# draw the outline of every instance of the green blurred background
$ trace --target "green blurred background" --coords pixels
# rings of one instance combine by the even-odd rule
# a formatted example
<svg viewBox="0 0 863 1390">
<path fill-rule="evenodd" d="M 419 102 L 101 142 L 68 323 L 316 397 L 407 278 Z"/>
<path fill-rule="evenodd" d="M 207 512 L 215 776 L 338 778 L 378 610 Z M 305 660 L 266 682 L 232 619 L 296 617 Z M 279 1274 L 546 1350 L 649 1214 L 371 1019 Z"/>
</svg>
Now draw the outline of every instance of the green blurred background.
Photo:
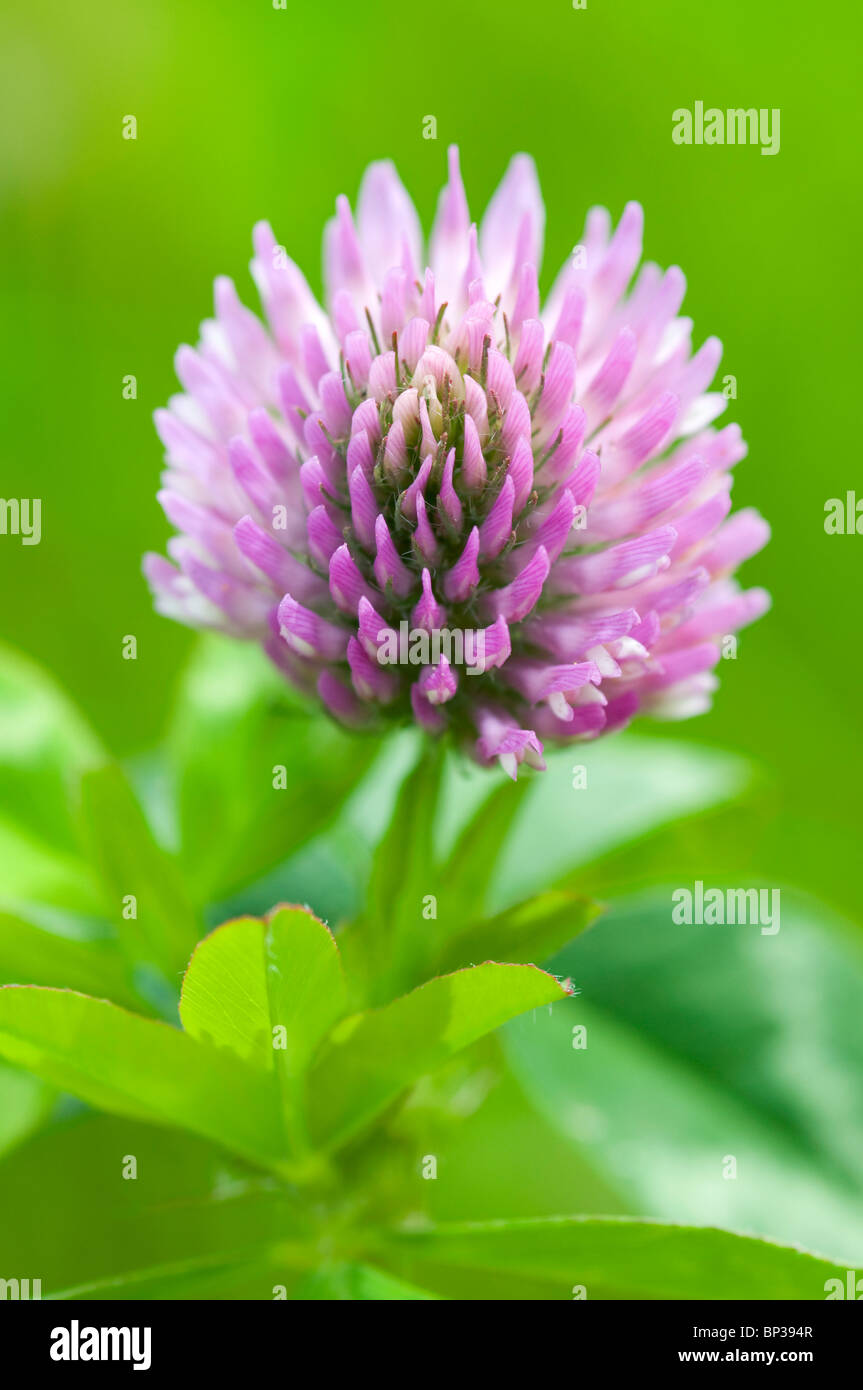
<svg viewBox="0 0 863 1390">
<path fill-rule="evenodd" d="M 169 531 L 154 500 L 162 458 L 150 414 L 176 388 L 171 355 L 210 311 L 212 277 L 229 272 L 250 304 L 256 301 L 247 270 L 252 222 L 265 216 L 319 289 L 321 229 L 339 191 L 354 197 L 364 165 L 374 157 L 393 156 L 428 227 L 445 169 L 446 144 L 459 142 L 472 212 L 478 215 L 515 149 L 535 155 L 548 209 L 545 285 L 578 238 L 587 206 L 604 202 L 616 217 L 630 197 L 646 206 L 646 255 L 684 267 L 698 342 L 714 331 L 725 343 L 723 371 L 737 376 L 738 396 L 725 418 L 741 422 L 751 454 L 737 469 L 735 504 L 757 504 L 774 526 L 773 544 L 747 568 L 747 579 L 772 589 L 775 610 L 741 639 L 738 661 L 722 663 L 723 686 L 713 714 L 673 732 L 745 753 L 766 768 L 773 796 L 758 835 L 740 829 L 740 850 L 760 871 L 790 880 L 853 912 L 863 904 L 860 870 L 860 645 L 852 626 L 863 539 L 824 534 L 824 502 L 854 487 L 860 465 L 848 446 L 859 359 L 851 295 L 859 264 L 850 206 L 858 176 L 852 4 L 736 1 L 696 7 L 684 0 L 591 0 L 579 11 L 567 0 L 399 6 L 379 0 L 272 8 L 271 0 L 159 0 L 121 5 L 95 0 L 73 7 L 50 1 L 4 14 L 0 50 L 2 261 L 2 495 L 43 498 L 43 540 L 37 548 L 0 536 L 5 635 L 56 671 L 118 754 L 135 753 L 157 735 L 192 636 L 154 615 L 139 571 L 142 551 L 161 548 Z M 708 105 L 781 108 L 781 152 L 769 159 L 755 147 L 677 147 L 671 141 L 671 112 L 700 100 Z M 122 637 L 138 636 L 138 661 L 121 660 Z M 138 400 L 122 400 L 122 377 L 137 376 Z M 137 117 L 138 140 L 121 139 L 122 119 Z M 423 116 L 437 118 L 437 141 L 422 139 Z"/>
</svg>

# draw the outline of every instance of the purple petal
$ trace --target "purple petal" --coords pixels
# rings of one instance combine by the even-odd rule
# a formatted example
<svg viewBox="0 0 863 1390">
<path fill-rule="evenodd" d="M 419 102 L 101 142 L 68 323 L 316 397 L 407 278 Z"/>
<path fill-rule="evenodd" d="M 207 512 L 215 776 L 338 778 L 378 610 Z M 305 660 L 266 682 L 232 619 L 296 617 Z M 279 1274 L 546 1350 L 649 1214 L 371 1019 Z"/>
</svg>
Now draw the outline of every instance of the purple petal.
<svg viewBox="0 0 863 1390">
<path fill-rule="evenodd" d="M 342 542 L 343 536 L 331 519 L 324 506 L 319 505 L 310 512 L 306 524 L 309 553 L 319 569 L 328 572 L 330 559 L 334 551 Z"/>
<path fill-rule="evenodd" d="M 385 160 L 370 164 L 363 177 L 358 195 L 357 214 L 358 234 L 364 259 L 374 283 L 381 285 L 387 270 L 400 264 L 403 247 L 406 241 L 414 267 L 419 268 L 422 262 L 422 235 L 417 213 L 391 161 Z"/>
<path fill-rule="evenodd" d="M 324 705 L 335 718 L 341 722 L 350 725 L 364 720 L 365 714 L 354 693 L 347 685 L 330 671 L 325 670 L 320 673 L 317 684 L 317 692 Z"/>
<path fill-rule="evenodd" d="M 329 565 L 329 590 L 333 601 L 340 610 L 352 616 L 356 616 L 359 602 L 363 597 L 370 601 L 374 593 L 366 583 L 346 544 L 342 544 L 332 555 Z"/>
<path fill-rule="evenodd" d="M 354 532 L 361 545 L 370 555 L 375 551 L 375 524 L 378 513 L 378 506 L 370 483 L 362 467 L 357 466 L 350 475 L 349 488 L 351 511 L 351 519 Z"/>
<path fill-rule="evenodd" d="M 512 534 L 515 486 L 511 477 L 507 476 L 499 493 L 488 514 L 479 528 L 480 556 L 484 561 L 496 558 L 509 540 Z"/>
<path fill-rule="evenodd" d="M 533 455 L 529 445 L 520 439 L 516 444 L 508 465 L 507 477 L 512 480 L 514 486 L 513 513 L 517 517 L 524 508 L 534 483 L 534 464 Z"/>
<path fill-rule="evenodd" d="M 291 650 L 302 656 L 313 657 L 328 661 L 342 660 L 346 653 L 348 635 L 345 630 L 328 621 L 305 607 L 288 594 L 282 599 L 278 609 L 279 631 Z"/>
<path fill-rule="evenodd" d="M 525 760 L 532 766 L 543 769 L 542 755 L 543 747 L 533 730 L 520 728 L 511 716 L 490 706 L 480 705 L 473 713 L 480 736 L 475 747 L 482 761 L 490 762 L 497 758 L 503 768 L 512 779 L 516 781 L 518 764 Z"/>
<path fill-rule="evenodd" d="M 433 530 L 428 515 L 425 500 L 422 493 L 418 492 L 416 496 L 417 523 L 412 538 L 412 544 L 423 562 L 433 566 L 438 565 L 441 555 L 441 549 Z"/>
<path fill-rule="evenodd" d="M 454 487 L 453 479 L 455 460 L 455 449 L 450 449 L 444 467 L 438 498 L 438 506 L 456 531 L 461 530 L 463 514 L 462 506 Z"/>
<path fill-rule="evenodd" d="M 385 703 L 389 703 L 398 695 L 399 681 L 395 674 L 386 670 L 379 661 L 371 657 L 357 638 L 351 637 L 347 649 L 347 657 L 354 689 L 361 699 L 368 701 L 376 700 Z"/>
<path fill-rule="evenodd" d="M 433 462 L 432 457 L 426 457 L 423 462 L 413 482 L 400 496 L 399 506 L 402 514 L 406 519 L 415 523 L 417 519 L 417 498 L 424 495 L 424 490 L 432 470 Z"/>
<path fill-rule="evenodd" d="M 451 301 L 460 284 L 465 262 L 467 236 L 470 226 L 470 216 L 459 167 L 458 147 L 453 145 L 448 148 L 449 180 L 440 197 L 437 213 L 431 235 L 429 257 L 435 280 L 441 288 L 442 297 Z M 432 321 L 434 316 L 426 314 Z"/>
<path fill-rule="evenodd" d="M 480 582 L 480 577 L 477 561 L 480 545 L 480 531 L 475 525 L 471 531 L 460 557 L 445 575 L 443 582 L 443 591 L 448 601 L 454 603 L 465 602 Z"/>
<path fill-rule="evenodd" d="M 490 289 L 494 295 L 506 289 L 516 268 L 516 250 L 520 250 L 524 259 L 536 266 L 541 264 L 545 214 L 534 162 L 528 155 L 520 154 L 513 158 L 483 217 L 480 230 L 480 250 Z M 521 228 L 526 224 L 526 237 Z"/>
<path fill-rule="evenodd" d="M 539 598 L 550 569 L 550 564 L 546 551 L 540 545 L 535 553 L 516 578 L 504 588 L 492 591 L 485 600 L 484 608 L 490 617 L 504 616 L 508 622 L 521 621 L 531 612 Z"/>
<path fill-rule="evenodd" d="M 479 494 L 485 486 L 487 477 L 487 467 L 476 426 L 471 415 L 466 414 L 464 421 L 464 443 L 461 478 L 464 487 L 470 494 Z"/>
<path fill-rule="evenodd" d="M 375 522 L 376 556 L 374 563 L 374 574 L 381 591 L 386 591 L 388 584 L 392 585 L 393 592 L 399 597 L 406 597 L 413 590 L 415 579 L 414 575 L 400 558 L 384 516 L 379 513 Z"/>
<path fill-rule="evenodd" d="M 415 628 L 422 628 L 430 632 L 437 630 L 443 630 L 446 624 L 446 610 L 437 602 L 433 591 L 431 575 L 429 569 L 422 569 L 422 596 L 414 608 L 411 619 L 411 625 Z"/>
<path fill-rule="evenodd" d="M 420 691 L 431 704 L 436 706 L 445 703 L 455 695 L 458 685 L 458 678 L 446 657 L 441 655 L 439 663 L 434 666 L 426 666 L 420 675 L 417 683 Z"/>
<path fill-rule="evenodd" d="M 641 582 L 665 563 L 678 533 L 672 527 L 666 526 L 596 553 L 560 561 L 555 568 L 553 591 L 557 593 L 568 592 L 586 594 L 594 594 L 613 588 L 624 588 Z"/>
<path fill-rule="evenodd" d="M 289 591 L 302 601 L 320 601 L 326 593 L 326 584 L 305 565 L 284 549 L 273 536 L 258 525 L 251 516 L 244 516 L 237 524 L 233 532 L 237 546 L 246 559 L 264 574 L 271 583 L 279 596 Z"/>
</svg>

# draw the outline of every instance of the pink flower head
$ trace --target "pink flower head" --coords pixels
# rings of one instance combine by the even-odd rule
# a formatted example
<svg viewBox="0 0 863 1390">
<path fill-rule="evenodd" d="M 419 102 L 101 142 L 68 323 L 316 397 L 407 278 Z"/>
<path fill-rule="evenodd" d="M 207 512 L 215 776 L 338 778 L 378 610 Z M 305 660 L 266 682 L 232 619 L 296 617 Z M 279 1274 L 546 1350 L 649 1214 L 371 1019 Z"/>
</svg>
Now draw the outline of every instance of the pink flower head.
<svg viewBox="0 0 863 1390">
<path fill-rule="evenodd" d="M 541 767 L 542 742 L 590 738 L 628 722 L 636 712 L 683 718 L 708 708 L 722 639 L 767 610 L 764 590 L 740 591 L 733 570 L 767 541 L 769 528 L 752 509 L 730 516 L 731 468 L 747 453 L 737 426 L 714 427 L 726 400 L 709 389 L 722 352 L 715 337 L 692 353 L 690 320 L 679 315 L 685 284 L 681 270 L 641 265 L 642 210 L 630 202 L 613 232 L 607 212 L 596 208 L 542 307 L 537 283 L 545 215 L 532 159 L 516 155 L 477 228 L 471 223 L 455 148 L 426 254 L 416 212 L 391 163 L 371 164 L 361 184 L 356 219 L 343 196 L 325 234 L 326 312 L 265 222 L 255 227 L 253 269 L 267 325 L 240 303 L 231 280 L 216 280 L 214 318 L 203 323 L 199 348 L 181 348 L 175 361 L 184 392 L 155 417 L 168 457 L 160 501 L 179 534 L 167 545 L 172 560 L 149 554 L 144 567 L 160 611 L 180 621 L 259 641 L 289 680 L 316 694 L 338 720 L 358 725 L 414 719 L 432 734 L 450 730 L 483 762 L 500 761 L 513 776 L 522 760 Z"/>
</svg>

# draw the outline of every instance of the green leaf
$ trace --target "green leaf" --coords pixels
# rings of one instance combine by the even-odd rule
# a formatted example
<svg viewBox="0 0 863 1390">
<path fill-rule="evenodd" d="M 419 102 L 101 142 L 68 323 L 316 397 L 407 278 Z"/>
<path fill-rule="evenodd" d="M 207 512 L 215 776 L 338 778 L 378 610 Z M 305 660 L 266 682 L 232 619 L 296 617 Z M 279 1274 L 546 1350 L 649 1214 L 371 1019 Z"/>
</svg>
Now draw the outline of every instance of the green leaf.
<svg viewBox="0 0 863 1390">
<path fill-rule="evenodd" d="M 176 772 L 181 854 L 191 893 L 198 905 L 217 901 L 271 869 L 330 822 L 346 794 L 377 750 L 376 740 L 346 732 L 299 698 L 256 647 L 214 637 L 202 638 L 182 685 L 169 734 L 171 765 Z M 275 769 L 287 768 L 287 786 L 274 786 Z"/>
<path fill-rule="evenodd" d="M 0 1163 L 0 1258 L 6 1270 L 34 1270 L 42 1280 L 42 1297 L 175 1298 L 208 1297 L 272 1298 L 274 1283 L 291 1284 L 293 1267 L 309 1267 L 317 1258 L 314 1232 L 308 1214 L 273 1176 L 254 1172 L 211 1143 L 180 1131 L 90 1112 L 30 1138 Z M 38 1193 L 38 1219 L 34 1219 L 33 1192 Z"/>
<path fill-rule="evenodd" d="M 325 925 L 301 908 L 281 907 L 271 916 L 266 935 L 267 986 L 272 1036 L 278 1031 L 279 1035 L 274 1051 L 284 1110 L 286 1134 L 293 1140 L 295 1152 L 307 1149 L 305 1078 L 306 1072 L 321 1043 L 347 1011 L 347 991 L 340 956 L 334 939 Z"/>
<path fill-rule="evenodd" d="M 103 883 L 106 909 L 118 925 L 120 940 L 132 958 L 152 962 L 170 977 L 183 969 L 199 935 L 199 926 L 185 890 L 184 881 L 176 861 L 157 844 L 148 823 L 119 765 L 107 764 L 84 774 L 81 786 L 81 814 L 85 837 Z M 134 917 L 127 914 L 125 903 L 131 897 L 135 899 Z"/>
<path fill-rule="evenodd" d="M 764 868 L 765 828 L 779 828 L 774 790 L 760 780 L 756 772 L 743 796 L 652 829 L 624 845 L 612 848 L 587 864 L 579 866 L 566 880 L 583 892 L 591 895 L 620 897 L 672 880 L 703 878 L 730 880 Z"/>
<path fill-rule="evenodd" d="M 623 1201 L 589 1155 L 576 1148 L 530 1104 L 510 1071 L 499 1073 L 492 1063 L 473 1069 L 457 1096 L 460 1105 L 441 1138 L 428 1139 L 427 1127 L 416 1130 L 416 1153 L 433 1152 L 438 1156 L 438 1181 L 422 1182 L 420 1192 L 426 1217 L 441 1222 L 555 1215 L 577 1201 L 581 1213 L 636 1215 Z M 501 1155 L 501 1161 L 489 1163 L 489 1155 Z M 410 1117 L 407 1108 L 398 1119 Z"/>
<path fill-rule="evenodd" d="M 310 1075 L 309 1096 L 312 1135 L 318 1143 L 332 1148 L 345 1142 L 380 1113 L 422 1075 L 435 1069 L 456 1053 L 518 1014 L 568 997 L 567 990 L 553 978 L 534 967 L 489 963 L 433 980 L 384 1007 L 348 1018 L 331 1034 L 330 1043 Z"/>
<path fill-rule="evenodd" d="M 471 821 L 461 830 L 440 874 L 439 915 L 457 921 L 465 921 L 483 909 L 502 847 L 526 797 L 533 791 L 533 781 L 523 774 L 514 785 L 508 777 L 482 803 Z"/>
<path fill-rule="evenodd" d="M 140 1018 L 110 1003 L 67 991 L 6 985 L 0 989 L 0 1055 L 57 1086 L 106 1111 L 148 1121 L 179 1126 L 209 1138 L 258 1163 L 276 1167 L 284 1157 L 283 1136 L 271 1078 L 224 1052 L 206 1045 L 161 1022 Z"/>
<path fill-rule="evenodd" d="M 86 721 L 49 676 L 37 664 L 8 647 L 0 646 L 0 811 L 33 837 L 67 851 L 77 851 L 77 843 L 68 800 L 82 771 L 104 758 L 104 753 Z"/>
<path fill-rule="evenodd" d="M 530 778 L 529 790 L 500 845 L 487 906 L 496 911 L 553 886 L 581 886 L 581 875 L 575 871 L 674 820 L 740 796 L 750 783 L 747 765 L 725 752 L 626 734 L 550 754 L 546 773 Z M 586 769 L 586 787 L 574 788 L 574 768 Z"/>
<path fill-rule="evenodd" d="M 0 817 L 0 873 L 2 877 L 2 900 L 12 906 L 19 901 L 34 901 L 85 914 L 100 914 L 104 909 L 97 879 L 85 857 L 63 852 L 47 843 L 34 838 Z"/>
<path fill-rule="evenodd" d="M 276 1069 L 285 1118 L 285 1133 L 294 1154 L 306 1150 L 305 1074 L 323 1039 L 346 1011 L 346 988 L 338 948 L 328 928 L 304 908 L 283 906 L 275 910 L 267 923 L 249 917 L 228 923 L 212 932 L 196 949 L 184 980 L 179 1012 L 187 1033 L 219 1048 L 227 1048 L 255 1066 L 270 1071 Z"/>
<path fill-rule="evenodd" d="M 544 962 L 563 946 L 574 939 L 602 914 L 600 906 L 567 891 L 553 890 L 517 905 L 488 920 L 477 922 L 447 942 L 441 957 L 435 964 L 439 971 L 449 971 L 493 957 L 502 961 L 514 963 Z"/>
<path fill-rule="evenodd" d="M 863 1041 L 858 1020 L 863 991 L 863 953 L 852 929 L 809 901 L 781 889 L 780 931 L 764 935 L 758 925 L 679 925 L 672 921 L 671 889 L 621 903 L 604 921 L 554 960 L 552 968 L 570 973 L 580 993 L 566 1020 L 541 1018 L 536 1028 L 512 1027 L 501 1036 L 515 1074 L 542 1115 L 605 1172 L 631 1205 L 646 1215 L 683 1222 L 709 1220 L 856 1259 L 863 1244 L 863 1188 L 858 1157 L 863 1149 Z M 573 1047 L 572 1025 L 585 1027 L 586 1047 Z"/>
<path fill-rule="evenodd" d="M 0 1064 L 0 1156 L 19 1144 L 46 1118 L 54 1099 L 54 1091 L 38 1078 L 4 1065 Z"/>
<path fill-rule="evenodd" d="M 433 851 L 435 822 L 446 755 L 439 744 L 429 743 L 422 746 L 417 764 L 407 773 L 397 797 L 391 820 L 376 849 L 367 894 L 367 904 L 362 919 L 352 927 L 345 946 L 351 971 L 363 974 L 368 1002 L 375 1003 L 386 1001 L 427 973 L 423 968 L 429 956 L 429 934 L 423 920 L 423 897 L 435 890 Z"/>
<path fill-rule="evenodd" d="M 223 924 L 203 939 L 193 953 L 183 980 L 179 1011 L 183 1027 L 189 1035 L 216 1047 L 229 1049 L 245 1061 L 265 1070 L 273 1071 L 274 1062 L 264 958 L 264 925 L 258 918 L 242 918 Z"/>
<path fill-rule="evenodd" d="M 623 867 L 628 861 L 622 847 L 647 838 L 679 817 L 737 799 L 749 786 L 749 771 L 741 761 L 693 746 L 627 736 L 577 748 L 552 753 L 545 773 L 520 777 L 518 783 L 432 750 L 405 775 L 387 830 L 379 839 L 367 891 L 368 914 L 339 935 L 350 976 L 372 976 L 377 983 L 362 1002 L 382 1002 L 427 977 L 445 961 L 447 966 L 470 959 L 451 943 L 479 920 L 488 920 L 554 887 L 584 893 L 583 879 L 595 891 L 594 864 L 618 853 Z M 377 833 L 381 789 L 372 778 L 360 788 L 349 810 L 352 839 L 363 842 Z M 576 789 L 574 771 L 586 767 L 587 786 Z M 338 827 L 328 838 L 341 846 Z M 610 887 L 607 872 L 599 886 Z"/>
<path fill-rule="evenodd" d="M 114 941 L 100 937 L 83 938 L 47 928 L 44 909 L 27 906 L 15 911 L 0 911 L 0 984 L 31 984 L 78 990 L 126 1004 L 134 1002 L 136 997 L 129 981 L 127 964 Z"/>
<path fill-rule="evenodd" d="M 93 911 L 99 901 L 92 873 L 81 855 L 72 808 L 72 794 L 82 770 L 104 759 L 104 753 L 87 723 L 46 672 L 28 658 L 0 644 L 0 883 L 4 900 L 33 899 L 70 906 L 73 910 Z"/>
<path fill-rule="evenodd" d="M 296 1287 L 291 1295 L 294 1300 L 317 1301 L 406 1301 L 435 1300 L 437 1296 L 407 1283 L 371 1266 L 355 1263 L 343 1263 L 308 1274 Z"/>
<path fill-rule="evenodd" d="M 433 851 L 433 832 L 444 762 L 442 750 L 436 743 L 423 746 L 417 764 L 408 772 L 398 794 L 390 823 L 376 850 L 369 890 L 369 912 L 373 930 L 397 929 L 406 919 L 414 920 L 418 914 L 417 892 L 426 880 Z"/>
<path fill-rule="evenodd" d="M 270 1254 L 266 1252 L 261 1256 L 223 1254 L 180 1260 L 171 1264 L 136 1270 L 122 1275 L 65 1288 L 47 1295 L 50 1299 L 61 1302 L 97 1300 L 124 1301 L 158 1300 L 163 1301 L 205 1301 L 268 1300 L 274 1297 L 272 1290 L 277 1281 L 284 1285 L 285 1273 Z M 291 1270 L 290 1287 L 295 1276 Z"/>
<path fill-rule="evenodd" d="M 325 925 L 304 908 L 283 906 L 275 910 L 269 920 L 266 937 L 267 983 L 271 1024 L 285 1028 L 287 1047 L 277 1050 L 277 1058 L 287 1074 L 296 1078 L 305 1072 L 323 1040 L 346 1012 L 347 996 L 344 974 L 336 941 Z"/>
<path fill-rule="evenodd" d="M 532 1220 L 444 1226 L 397 1236 L 388 1246 L 394 1266 L 434 1289 L 446 1289 L 450 1296 L 469 1299 L 514 1298 L 573 1299 L 582 1287 L 588 1299 L 713 1300 L 824 1300 L 827 1280 L 845 1277 L 845 1269 L 803 1251 L 707 1227 L 676 1226 L 621 1218 L 560 1217 Z"/>
</svg>

